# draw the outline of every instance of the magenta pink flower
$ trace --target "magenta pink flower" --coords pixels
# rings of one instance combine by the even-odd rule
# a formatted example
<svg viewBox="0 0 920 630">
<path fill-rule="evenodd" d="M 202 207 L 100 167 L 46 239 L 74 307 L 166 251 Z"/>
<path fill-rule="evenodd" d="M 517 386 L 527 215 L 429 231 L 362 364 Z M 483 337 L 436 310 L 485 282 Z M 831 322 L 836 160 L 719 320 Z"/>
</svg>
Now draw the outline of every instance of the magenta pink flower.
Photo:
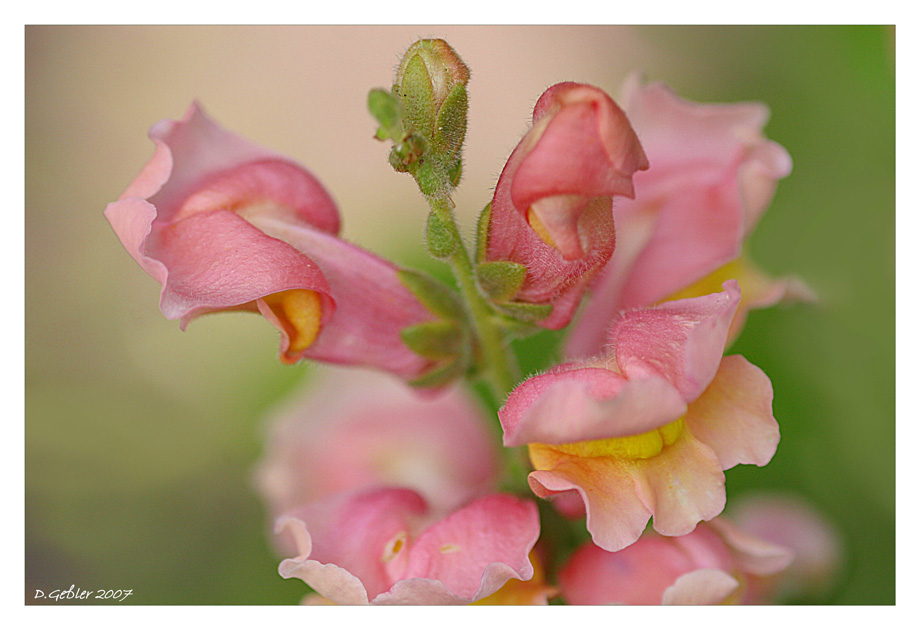
<svg viewBox="0 0 920 630">
<path fill-rule="evenodd" d="M 576 605 L 624 604 L 631 605 L 684 604 L 767 603 L 749 599 L 750 582 L 782 572 L 794 557 L 791 550 L 752 536 L 721 519 L 715 519 L 711 523 L 703 524 L 687 535 L 670 538 L 651 533 L 643 535 L 636 543 L 617 552 L 606 551 L 589 542 L 575 551 L 558 575 L 562 595 L 568 603 Z"/>
<path fill-rule="evenodd" d="M 162 286 L 160 308 L 168 319 L 180 319 L 182 327 L 199 315 L 221 311 L 261 312 L 281 333 L 280 359 L 289 364 L 306 357 L 336 363 L 371 365 L 412 379 L 431 367 L 431 363 L 409 351 L 398 335 L 402 328 L 434 318 L 398 280 L 396 266 L 338 238 L 339 216 L 331 197 L 310 173 L 283 157 L 255 145 L 219 127 L 193 103 L 183 121 L 161 121 L 149 132 L 157 147 L 154 156 L 119 199 L 106 208 L 105 215 L 128 252 Z"/>
<path fill-rule="evenodd" d="M 399 486 L 418 491 L 437 512 L 446 511 L 494 489 L 500 473 L 500 455 L 481 408 L 462 388 L 445 389 L 436 397 L 422 397 L 392 376 L 373 371 L 350 368 L 324 372 L 311 379 L 308 388 L 273 415 L 265 455 L 257 473 L 258 483 L 274 517 L 302 505 L 333 494 L 381 486 Z"/>
<path fill-rule="evenodd" d="M 495 593 L 510 579 L 529 581 L 535 572 L 527 557 L 539 535 L 539 520 L 535 504 L 509 495 L 491 495 L 480 498 L 438 520 L 430 514 L 424 500 L 417 493 L 402 489 L 380 489 L 330 497 L 308 505 L 278 521 L 277 530 L 288 530 L 297 542 L 298 557 L 282 561 L 279 570 L 282 577 L 299 577 L 322 596 L 338 604 L 467 604 Z"/>
<path fill-rule="evenodd" d="M 617 250 L 591 287 L 591 297 L 572 332 L 567 347 L 568 356 L 581 358 L 601 351 L 609 325 L 621 310 L 712 293 L 726 280 L 737 279 L 744 295 L 731 335 L 738 333 L 748 309 L 765 307 L 786 299 L 814 299 L 814 295 L 801 281 L 791 278 L 775 281 L 751 266 L 741 249 L 773 197 L 778 180 L 789 174 L 792 160 L 782 146 L 763 137 L 762 129 L 768 119 L 768 108 L 760 103 L 699 104 L 680 99 L 663 84 L 642 85 L 638 76 L 632 76 L 623 88 L 623 106 L 649 157 L 652 168 L 635 176 L 635 198 L 618 201 L 614 214 L 617 230 Z"/>
<path fill-rule="evenodd" d="M 689 533 L 699 521 L 712 519 L 725 508 L 724 471 L 740 463 L 766 464 L 773 456 L 780 436 L 772 413 L 772 388 L 768 377 L 740 356 L 722 357 L 729 329 L 740 299 L 736 282 L 730 281 L 722 293 L 626 312 L 612 324 L 606 354 L 584 361 L 565 364 L 523 382 L 509 396 L 499 415 L 504 431 L 504 444 L 513 447 L 527 444 L 535 470 L 529 476 L 530 487 L 541 498 L 563 493 L 569 502 L 576 491 L 586 506 L 588 529 L 597 545 L 612 552 L 637 541 L 651 516 L 656 531 L 672 537 Z"/>
<path fill-rule="evenodd" d="M 604 92 L 595 87 L 573 83 L 561 83 L 548 89 L 537 102 L 533 116 L 533 126 L 514 150 L 500 176 L 480 245 L 480 259 L 489 262 L 508 261 L 526 266 L 526 278 L 512 299 L 517 302 L 554 305 L 552 314 L 540 324 L 549 328 L 560 328 L 567 324 L 587 285 L 614 252 L 615 234 L 611 209 L 613 196 L 633 196 L 632 174 L 648 167 L 648 161 L 626 116 Z"/>
</svg>

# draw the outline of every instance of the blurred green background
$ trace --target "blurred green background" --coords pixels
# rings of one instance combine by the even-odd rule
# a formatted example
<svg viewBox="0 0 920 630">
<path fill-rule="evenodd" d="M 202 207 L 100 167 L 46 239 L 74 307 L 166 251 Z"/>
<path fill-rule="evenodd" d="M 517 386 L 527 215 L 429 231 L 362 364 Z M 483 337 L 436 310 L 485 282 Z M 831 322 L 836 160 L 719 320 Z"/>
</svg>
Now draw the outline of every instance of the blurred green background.
<svg viewBox="0 0 920 630">
<path fill-rule="evenodd" d="M 27 603 L 36 588 L 134 589 L 130 604 L 296 604 L 306 587 L 277 575 L 277 559 L 269 547 L 266 515 L 251 482 L 251 469 L 262 451 L 263 415 L 314 368 L 278 364 L 276 333 L 263 319 L 248 315 L 217 315 L 194 322 L 184 334 L 157 311 L 158 285 L 128 257 L 101 214 L 153 154 L 146 130 L 161 118 L 179 118 L 194 98 L 223 126 L 293 158 L 317 172 L 341 207 L 345 237 L 404 264 L 423 264 L 422 223 L 426 210 L 410 179 L 391 172 L 364 105 L 368 88 L 388 86 L 399 55 L 418 37 L 445 37 L 472 68 L 470 124 L 463 183 L 456 197 L 460 221 L 469 233 L 508 155 L 527 127 L 534 101 L 547 86 L 562 80 L 590 81 L 615 95 L 625 75 L 636 68 L 670 84 L 681 96 L 700 101 L 763 100 L 774 112 L 766 134 L 789 149 L 795 165 L 751 240 L 752 257 L 771 273 L 800 275 L 821 295 L 821 304 L 754 312 L 735 348 L 772 377 L 783 441 L 767 468 L 740 467 L 727 472 L 729 498 L 750 489 L 789 489 L 805 495 L 837 524 L 846 540 L 847 562 L 830 604 L 893 604 L 895 567 L 894 28 L 883 27 L 98 27 L 26 27 L 26 595 Z"/>
</svg>

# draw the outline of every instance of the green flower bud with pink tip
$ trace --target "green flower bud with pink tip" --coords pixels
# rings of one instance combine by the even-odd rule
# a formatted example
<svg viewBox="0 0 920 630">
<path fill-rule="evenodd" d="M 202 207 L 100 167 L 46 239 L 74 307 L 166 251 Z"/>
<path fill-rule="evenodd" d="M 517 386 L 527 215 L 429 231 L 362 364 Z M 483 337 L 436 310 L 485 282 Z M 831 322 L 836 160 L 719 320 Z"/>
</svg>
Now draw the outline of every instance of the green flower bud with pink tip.
<svg viewBox="0 0 920 630">
<path fill-rule="evenodd" d="M 459 182 L 462 169 L 461 152 L 466 133 L 468 102 L 466 86 L 470 76 L 469 69 L 451 47 L 442 39 L 422 39 L 411 45 L 400 62 L 391 93 L 380 89 L 371 90 L 367 106 L 380 124 L 376 137 L 381 140 L 392 139 L 395 144 L 388 159 L 395 170 L 412 174 L 424 195 L 431 197 L 446 197 Z"/>
</svg>

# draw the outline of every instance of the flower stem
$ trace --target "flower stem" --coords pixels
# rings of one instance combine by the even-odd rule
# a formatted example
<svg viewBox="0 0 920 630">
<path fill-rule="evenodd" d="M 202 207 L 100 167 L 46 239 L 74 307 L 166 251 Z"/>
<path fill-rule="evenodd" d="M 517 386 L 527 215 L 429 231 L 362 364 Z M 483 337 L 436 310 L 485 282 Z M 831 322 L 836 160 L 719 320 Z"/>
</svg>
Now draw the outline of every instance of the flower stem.
<svg viewBox="0 0 920 630">
<path fill-rule="evenodd" d="M 450 238 L 455 244 L 446 260 L 450 264 L 472 321 L 482 348 L 488 383 L 500 405 L 518 380 L 517 365 L 494 318 L 494 311 L 478 289 L 471 260 L 454 218 L 451 201 L 447 198 L 436 198 L 428 197 L 432 212 L 436 215 L 442 229 L 449 230 Z"/>
</svg>

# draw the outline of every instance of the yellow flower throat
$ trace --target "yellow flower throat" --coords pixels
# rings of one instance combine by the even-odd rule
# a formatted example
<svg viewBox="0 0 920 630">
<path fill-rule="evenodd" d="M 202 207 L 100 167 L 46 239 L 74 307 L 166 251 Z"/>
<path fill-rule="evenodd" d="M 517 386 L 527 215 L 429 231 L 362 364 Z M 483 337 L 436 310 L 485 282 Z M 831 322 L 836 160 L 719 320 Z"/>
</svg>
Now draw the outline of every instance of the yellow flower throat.
<svg viewBox="0 0 920 630">
<path fill-rule="evenodd" d="M 648 459 L 660 454 L 664 447 L 673 444 L 680 436 L 684 429 L 684 418 L 682 417 L 675 421 L 653 430 L 637 435 L 556 445 L 540 445 L 560 452 L 585 458 L 610 457 L 621 459 Z"/>
</svg>

